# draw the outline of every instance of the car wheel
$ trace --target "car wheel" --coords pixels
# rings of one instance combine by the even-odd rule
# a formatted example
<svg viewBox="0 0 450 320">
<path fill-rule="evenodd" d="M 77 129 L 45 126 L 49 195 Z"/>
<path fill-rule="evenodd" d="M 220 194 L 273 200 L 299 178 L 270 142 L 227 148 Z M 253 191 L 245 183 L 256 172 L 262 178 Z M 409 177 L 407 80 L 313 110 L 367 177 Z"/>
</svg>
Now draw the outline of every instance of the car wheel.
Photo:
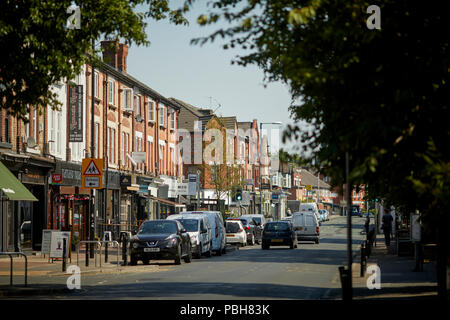
<svg viewBox="0 0 450 320">
<path fill-rule="evenodd" d="M 149 265 L 150 263 L 150 259 L 149 258 L 145 258 L 141 261 L 143 261 L 144 265 Z"/>
<path fill-rule="evenodd" d="M 222 249 L 222 254 L 226 254 L 227 253 L 226 246 Z"/>
<path fill-rule="evenodd" d="M 201 243 L 197 246 L 197 250 L 194 255 L 195 258 L 200 259 L 202 254 L 202 243 Z"/>
<path fill-rule="evenodd" d="M 250 241 L 248 243 L 249 245 L 254 246 L 255 244 L 255 238 L 253 234 L 252 235 Z"/>
<path fill-rule="evenodd" d="M 210 243 L 209 249 L 205 254 L 206 257 L 211 257 L 212 255 L 212 243 Z"/>
<path fill-rule="evenodd" d="M 290 245 L 290 249 L 294 249 L 294 243 L 291 243 Z"/>
<path fill-rule="evenodd" d="M 180 265 L 181 263 L 181 248 L 182 247 L 178 246 L 177 253 L 175 257 L 175 263 L 176 265 Z"/>
<path fill-rule="evenodd" d="M 185 255 L 184 261 L 187 263 L 191 263 L 192 257 L 192 252 L 190 244 L 188 247 L 188 251 L 186 257 Z"/>
<path fill-rule="evenodd" d="M 316 239 L 315 242 L 317 244 L 319 244 L 320 240 L 318 239 Z"/>
</svg>

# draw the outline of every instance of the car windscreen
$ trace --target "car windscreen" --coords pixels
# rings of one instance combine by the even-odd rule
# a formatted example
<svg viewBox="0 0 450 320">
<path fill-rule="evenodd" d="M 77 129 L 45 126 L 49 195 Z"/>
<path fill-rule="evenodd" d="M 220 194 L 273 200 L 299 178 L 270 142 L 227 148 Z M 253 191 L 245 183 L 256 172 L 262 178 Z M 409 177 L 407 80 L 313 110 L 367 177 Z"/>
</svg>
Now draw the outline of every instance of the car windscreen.
<svg viewBox="0 0 450 320">
<path fill-rule="evenodd" d="M 229 233 L 237 233 L 239 231 L 240 227 L 241 226 L 237 223 L 230 222 L 226 222 L 226 232 Z"/>
<path fill-rule="evenodd" d="M 186 230 L 188 232 L 197 232 L 199 228 L 198 227 L 198 220 L 196 219 L 178 219 L 178 220 L 183 226 Z"/>
<path fill-rule="evenodd" d="M 142 224 L 138 234 L 144 234 L 165 233 L 171 233 L 169 234 L 177 233 L 176 223 L 173 221 L 150 221 Z"/>
<path fill-rule="evenodd" d="M 248 220 L 244 218 L 240 219 L 237 220 L 241 221 L 244 226 L 246 226 L 248 224 Z"/>
<path fill-rule="evenodd" d="M 253 217 L 253 220 L 260 225 L 261 223 L 262 225 L 262 219 L 259 217 Z"/>
<path fill-rule="evenodd" d="M 271 224 L 267 224 L 265 228 L 266 231 L 288 231 L 290 230 L 290 226 L 289 223 L 269 223 Z"/>
</svg>

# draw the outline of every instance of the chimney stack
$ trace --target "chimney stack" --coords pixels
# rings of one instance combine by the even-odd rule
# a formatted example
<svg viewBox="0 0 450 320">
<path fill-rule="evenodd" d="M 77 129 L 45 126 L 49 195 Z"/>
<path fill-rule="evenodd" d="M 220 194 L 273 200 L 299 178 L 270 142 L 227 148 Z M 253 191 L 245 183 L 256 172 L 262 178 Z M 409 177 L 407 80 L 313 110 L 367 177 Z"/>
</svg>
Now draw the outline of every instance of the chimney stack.
<svg viewBox="0 0 450 320">
<path fill-rule="evenodd" d="M 127 73 L 127 65 L 128 45 L 121 43 L 117 40 L 106 40 L 101 42 L 102 49 L 103 53 L 103 61 L 123 73 Z"/>
</svg>

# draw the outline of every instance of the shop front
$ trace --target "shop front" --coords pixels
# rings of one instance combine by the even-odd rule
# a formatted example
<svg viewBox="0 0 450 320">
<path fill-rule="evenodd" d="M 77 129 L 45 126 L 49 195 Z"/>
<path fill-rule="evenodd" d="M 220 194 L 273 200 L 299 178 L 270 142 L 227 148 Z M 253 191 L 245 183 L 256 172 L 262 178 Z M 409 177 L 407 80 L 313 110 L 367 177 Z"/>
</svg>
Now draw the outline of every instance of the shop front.
<svg viewBox="0 0 450 320">
<path fill-rule="evenodd" d="M 115 170 L 107 169 L 103 171 L 103 189 L 96 190 L 95 212 L 96 220 L 96 232 L 99 238 L 102 238 L 105 231 L 111 231 L 113 240 L 119 239 L 120 233 L 123 227 L 121 221 L 121 173 Z"/>
<path fill-rule="evenodd" d="M 5 154 L 1 155 L 3 165 L 19 180 L 38 201 L 31 202 L 16 201 L 7 204 L 7 212 L 9 212 L 10 223 L 9 228 L 9 236 L 12 242 L 15 251 L 20 250 L 29 250 L 40 251 L 42 242 L 42 230 L 46 228 L 47 222 L 48 198 L 48 178 L 50 170 L 54 168 L 54 161 L 40 157 L 18 154 Z"/>
<path fill-rule="evenodd" d="M 84 240 L 88 240 L 89 235 L 88 230 L 88 220 L 91 209 L 91 204 L 94 200 L 91 190 L 81 187 L 81 164 L 69 162 L 57 161 L 55 173 L 52 174 L 50 180 L 50 208 L 47 228 L 71 232 L 73 245 L 79 241 Z"/>
<path fill-rule="evenodd" d="M 19 245 L 29 241 L 31 245 L 32 235 L 31 220 L 26 220 L 20 224 L 21 217 L 19 215 L 15 214 L 20 206 L 20 204 L 38 202 L 38 200 L 16 177 L 4 164 L 0 161 L 0 239 L 0 251 L 4 252 L 21 251 L 23 248 Z M 31 219 L 31 215 L 26 218 Z"/>
</svg>

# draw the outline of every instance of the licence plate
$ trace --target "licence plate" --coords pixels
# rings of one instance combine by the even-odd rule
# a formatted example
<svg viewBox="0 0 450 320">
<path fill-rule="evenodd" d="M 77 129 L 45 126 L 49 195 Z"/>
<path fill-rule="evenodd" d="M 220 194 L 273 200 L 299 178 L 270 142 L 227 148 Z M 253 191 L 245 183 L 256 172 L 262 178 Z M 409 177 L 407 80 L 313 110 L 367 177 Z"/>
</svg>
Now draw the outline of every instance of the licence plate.
<svg viewBox="0 0 450 320">
<path fill-rule="evenodd" d="M 270 241 L 275 242 L 283 242 L 283 240 L 281 239 L 273 239 Z"/>
<path fill-rule="evenodd" d="M 230 237 L 234 237 L 234 235 L 232 234 L 228 234 L 225 236 Z"/>
<path fill-rule="evenodd" d="M 144 252 L 160 252 L 160 248 L 144 248 Z"/>
</svg>

